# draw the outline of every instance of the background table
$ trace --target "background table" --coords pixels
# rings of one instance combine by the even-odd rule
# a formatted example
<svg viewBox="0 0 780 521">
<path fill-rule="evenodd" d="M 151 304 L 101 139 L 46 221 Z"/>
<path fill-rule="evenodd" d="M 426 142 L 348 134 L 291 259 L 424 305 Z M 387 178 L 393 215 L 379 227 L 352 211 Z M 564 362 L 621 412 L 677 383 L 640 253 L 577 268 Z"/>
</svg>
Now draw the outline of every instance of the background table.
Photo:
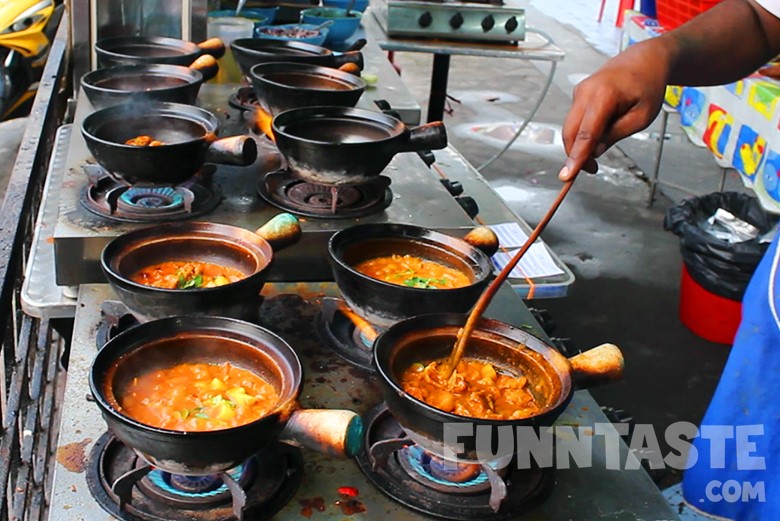
<svg viewBox="0 0 780 521">
<path fill-rule="evenodd" d="M 551 62 L 552 66 L 565 58 L 565 52 L 536 33 L 526 32 L 526 39 L 518 45 L 470 42 L 457 42 L 432 39 L 405 39 L 388 36 L 374 17 L 369 11 L 361 20 L 367 38 L 378 43 L 383 50 L 397 52 L 415 52 L 433 54 L 433 64 L 427 117 L 427 121 L 440 121 L 443 117 L 446 99 L 450 60 L 452 55 L 478 56 L 492 58 L 507 58 Z"/>
</svg>

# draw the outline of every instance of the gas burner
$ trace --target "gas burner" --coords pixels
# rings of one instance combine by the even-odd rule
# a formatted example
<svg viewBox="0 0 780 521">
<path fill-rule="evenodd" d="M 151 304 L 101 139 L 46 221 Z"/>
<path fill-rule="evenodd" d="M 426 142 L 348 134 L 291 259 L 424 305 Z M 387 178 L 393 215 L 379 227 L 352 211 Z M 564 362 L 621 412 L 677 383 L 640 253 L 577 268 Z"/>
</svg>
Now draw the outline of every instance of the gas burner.
<svg viewBox="0 0 780 521">
<path fill-rule="evenodd" d="M 323 342 L 342 358 L 352 364 L 367 371 L 374 372 L 372 347 L 374 340 L 381 330 L 358 317 L 349 309 L 344 300 L 338 298 L 326 297 L 322 299 L 316 322 L 318 334 Z M 362 326 L 358 326 L 356 322 Z"/>
<path fill-rule="evenodd" d="M 478 463 L 454 465 L 426 452 L 412 442 L 383 404 L 369 411 L 364 417 L 366 449 L 356 457 L 358 465 L 370 481 L 392 499 L 409 508 L 427 515 L 457 521 L 469 521 L 476 519 L 487 521 L 498 521 L 512 519 L 536 507 L 548 497 L 554 485 L 554 473 L 552 469 L 538 469 L 520 470 L 513 468 L 514 462 L 510 463 L 502 474 L 495 469 Z M 504 497 L 497 510 L 491 507 L 491 494 L 495 494 L 495 488 L 504 488 Z"/>
<path fill-rule="evenodd" d="M 302 216 L 314 218 L 335 218 L 340 219 L 361 217 L 383 211 L 392 201 L 393 196 L 390 187 L 390 179 L 385 176 L 379 176 L 362 185 L 335 187 L 309 183 L 294 177 L 286 170 L 279 170 L 269 173 L 258 182 L 257 189 L 262 198 L 274 206 Z"/>
<path fill-rule="evenodd" d="M 124 222 L 164 222 L 189 218 L 202 215 L 214 209 L 222 197 L 212 185 L 211 179 L 216 167 L 207 166 L 190 180 L 178 186 L 128 186 L 115 180 L 99 166 L 89 165 L 83 168 L 89 179 L 89 184 L 81 198 L 82 205 L 90 212 L 112 220 Z"/>
<path fill-rule="evenodd" d="M 303 461 L 299 449 L 282 444 L 267 447 L 240 466 L 221 475 L 197 477 L 177 476 L 151 467 L 131 450 L 107 432 L 95 444 L 90 455 L 86 478 L 90 491 L 101 506 L 112 515 L 123 521 L 237 521 L 247 520 L 260 521 L 271 518 L 291 500 L 300 485 L 303 474 Z"/>
<path fill-rule="evenodd" d="M 489 470 L 485 470 L 481 464 L 456 463 L 445 460 L 428 452 L 416 445 L 412 445 L 398 450 L 397 459 L 409 476 L 425 486 L 445 493 L 460 494 L 469 494 L 490 491 L 491 486 Z M 504 475 L 505 468 L 500 471 L 493 470 L 500 478 Z"/>
<path fill-rule="evenodd" d="M 229 96 L 228 101 L 229 105 L 239 110 L 247 111 L 248 110 L 254 110 L 259 107 L 258 99 L 252 87 L 248 87 L 241 87 L 235 92 Z"/>
</svg>

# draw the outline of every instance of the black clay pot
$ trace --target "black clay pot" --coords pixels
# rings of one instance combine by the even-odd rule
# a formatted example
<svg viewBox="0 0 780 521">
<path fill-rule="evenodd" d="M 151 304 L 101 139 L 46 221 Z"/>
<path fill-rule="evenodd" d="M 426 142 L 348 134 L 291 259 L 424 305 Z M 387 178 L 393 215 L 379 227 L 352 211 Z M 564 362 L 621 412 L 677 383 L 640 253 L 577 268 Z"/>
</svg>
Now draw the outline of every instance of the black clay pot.
<svg viewBox="0 0 780 521">
<path fill-rule="evenodd" d="M 410 225 L 389 223 L 359 225 L 347 228 L 334 234 L 328 243 L 329 256 L 336 283 L 344 299 L 350 308 L 373 325 L 384 328 L 404 319 L 417 315 L 439 312 L 466 312 L 474 305 L 491 278 L 492 266 L 490 259 L 483 251 L 462 239 L 455 238 L 432 230 Z M 456 269 L 468 275 L 472 284 L 460 288 L 448 289 L 427 289 L 402 286 L 378 280 L 358 272 L 352 267 L 363 261 L 393 254 L 409 254 L 440 263 Z M 494 246 L 486 245 L 487 249 L 495 251 Z"/>
<path fill-rule="evenodd" d="M 218 139 L 216 135 L 219 125 L 218 119 L 208 111 L 194 106 L 174 103 L 120 104 L 99 110 L 87 116 L 82 123 L 82 134 L 93 157 L 113 178 L 126 184 L 153 184 L 176 185 L 192 177 L 206 161 L 244 166 L 251 165 L 257 157 L 257 145 L 253 139 L 245 135 L 236 136 Z M 161 146 L 147 147 L 127 145 L 126 141 L 142 135 L 150 136 L 165 143 Z"/>
<path fill-rule="evenodd" d="M 105 247 L 101 255 L 101 267 L 108 281 L 122 302 L 142 321 L 178 315 L 214 315 L 250 319 L 255 318 L 260 302 L 260 292 L 266 281 L 273 257 L 273 251 L 298 241 L 300 229 L 297 219 L 289 214 L 280 214 L 255 232 L 228 225 L 200 222 L 176 222 L 140 229 L 118 236 Z M 245 274 L 245 278 L 226 285 L 208 288 L 170 289 L 151 287 L 133 281 L 132 276 L 141 269 L 156 264 L 173 260 L 206 262 L 236 269 Z"/>
<path fill-rule="evenodd" d="M 441 149 L 447 146 L 446 131 L 443 122 L 434 122 L 410 129 L 401 121 L 386 114 L 362 109 L 321 106 L 292 109 L 276 115 L 273 120 L 272 129 L 279 150 L 293 175 L 308 182 L 325 185 L 352 185 L 366 183 L 381 173 L 397 153 L 404 152 Z"/>
<path fill-rule="evenodd" d="M 218 66 L 214 58 L 210 56 L 203 56 L 188 67 L 176 65 L 155 64 L 121 65 L 92 71 L 81 77 L 81 86 L 94 108 L 103 108 L 118 104 L 131 103 L 165 102 L 189 104 L 195 104 L 201 85 L 217 74 Z"/>
<path fill-rule="evenodd" d="M 222 57 L 225 53 L 226 48 L 220 39 L 212 38 L 199 44 L 173 38 L 149 36 L 121 36 L 101 39 L 95 45 L 95 50 L 98 60 L 98 67 L 103 68 L 119 65 L 148 64 L 156 63 L 189 66 L 200 56 L 205 54 L 218 58 Z"/>
<path fill-rule="evenodd" d="M 245 39 L 237 39 L 230 43 L 233 55 L 244 75 L 249 74 L 250 69 L 257 64 L 273 62 L 287 62 L 304 63 L 334 68 L 338 68 L 348 63 L 356 64 L 361 71 L 364 64 L 362 53 L 356 50 L 342 53 L 335 53 L 326 48 L 302 42 L 253 38 Z"/>
<path fill-rule="evenodd" d="M 278 441 L 304 446 L 337 456 L 351 456 L 360 449 L 362 425 L 359 418 L 352 411 L 330 410 L 300 410 L 297 400 L 302 383 L 302 371 L 300 361 L 290 346 L 278 336 L 253 324 L 232 319 L 215 317 L 172 317 L 138 325 L 110 340 L 96 355 L 89 374 L 90 389 L 107 424 L 118 439 L 156 467 L 175 474 L 194 475 L 214 474 L 236 467 L 271 442 Z M 226 362 L 259 375 L 276 389 L 279 399 L 273 411 L 256 421 L 237 427 L 213 431 L 193 432 L 178 431 L 147 426 L 123 414 L 119 406 L 121 398 L 134 378 L 148 371 L 175 366 L 187 362 L 221 364 Z"/>
<path fill-rule="evenodd" d="M 500 372 L 525 375 L 531 383 L 530 389 L 541 409 L 536 416 L 515 420 L 490 420 L 470 418 L 441 411 L 407 394 L 400 385 L 400 375 L 411 365 L 418 362 L 424 364 L 449 357 L 459 329 L 465 324 L 468 315 L 451 313 L 416 316 L 398 323 L 383 333 L 374 343 L 374 359 L 380 388 L 388 409 L 414 442 L 436 454 L 472 460 L 508 460 L 514 452 L 490 457 L 478 451 L 477 431 L 498 448 L 499 427 L 542 427 L 552 425 L 571 400 L 574 388 L 622 377 L 623 359 L 619 349 L 611 344 L 605 344 L 568 359 L 545 342 L 528 332 L 495 320 L 481 319 L 471 337 L 464 356 L 491 363 Z M 455 440 L 449 435 L 457 431 L 461 433 L 457 438 L 463 450 L 445 442 Z"/>
<path fill-rule="evenodd" d="M 262 108 L 272 115 L 294 108 L 323 105 L 334 106 L 354 107 L 366 88 L 365 82 L 358 76 L 332 68 L 302 63 L 265 63 L 252 67 L 249 74 L 253 89 Z"/>
</svg>

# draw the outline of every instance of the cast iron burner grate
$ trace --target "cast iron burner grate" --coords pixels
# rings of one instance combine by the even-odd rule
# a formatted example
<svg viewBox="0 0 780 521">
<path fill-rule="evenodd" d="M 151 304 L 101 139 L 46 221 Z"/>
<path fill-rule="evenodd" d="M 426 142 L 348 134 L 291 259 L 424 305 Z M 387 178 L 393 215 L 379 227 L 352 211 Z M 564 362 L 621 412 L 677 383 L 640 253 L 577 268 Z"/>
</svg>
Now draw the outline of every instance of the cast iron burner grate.
<svg viewBox="0 0 780 521">
<path fill-rule="evenodd" d="M 286 170 L 279 170 L 269 173 L 259 180 L 257 187 L 259 195 L 269 203 L 276 207 L 302 216 L 314 218 L 332 218 L 343 219 L 360 217 L 380 212 L 389 206 L 393 197 L 390 187 L 390 179 L 385 176 L 379 176 L 364 184 L 339 187 L 328 186 L 309 183 L 294 177 Z"/>
<path fill-rule="evenodd" d="M 110 434 L 106 432 L 95 444 L 90 455 L 86 478 L 91 494 L 107 512 L 123 521 L 253 521 L 269 520 L 292 499 L 301 482 L 303 474 L 303 461 L 299 449 L 280 443 L 267 447 L 251 458 L 241 467 L 220 475 L 197 478 L 171 475 L 153 468 Z"/>
<path fill-rule="evenodd" d="M 459 483 L 445 483 L 439 473 L 430 474 L 430 461 L 426 461 L 423 451 L 414 445 L 385 406 L 381 404 L 371 410 L 364 416 L 365 434 L 365 449 L 356 458 L 358 465 L 369 480 L 390 498 L 411 509 L 431 516 L 458 521 L 499 521 L 512 519 L 536 507 L 548 497 L 554 487 L 554 473 L 552 469 L 540 469 L 518 470 L 510 463 L 501 479 L 506 487 L 506 494 L 497 512 L 490 505 L 491 487 L 483 484 L 491 479 L 486 475 L 493 472 L 482 470 Z"/>
<path fill-rule="evenodd" d="M 175 186 L 152 185 L 148 186 L 128 186 L 113 179 L 102 167 L 95 165 L 87 165 L 84 170 L 90 181 L 81 198 L 82 205 L 92 213 L 115 221 L 141 223 L 165 222 L 184 219 L 202 215 L 214 209 L 221 199 L 219 192 L 212 184 L 212 176 L 216 168 L 209 164 L 191 179 L 181 185 Z"/>
<path fill-rule="evenodd" d="M 346 361 L 360 368 L 371 372 L 375 371 L 373 364 L 373 340 L 356 326 L 355 322 L 343 311 L 348 308 L 344 300 L 339 298 L 326 297 L 321 300 L 320 309 L 316 321 L 317 332 L 324 344 Z M 376 334 L 382 332 L 378 327 L 371 326 Z"/>
<path fill-rule="evenodd" d="M 239 110 L 245 111 L 254 110 L 260 106 L 256 95 L 252 87 L 241 87 L 228 97 L 228 101 L 229 105 Z"/>
</svg>

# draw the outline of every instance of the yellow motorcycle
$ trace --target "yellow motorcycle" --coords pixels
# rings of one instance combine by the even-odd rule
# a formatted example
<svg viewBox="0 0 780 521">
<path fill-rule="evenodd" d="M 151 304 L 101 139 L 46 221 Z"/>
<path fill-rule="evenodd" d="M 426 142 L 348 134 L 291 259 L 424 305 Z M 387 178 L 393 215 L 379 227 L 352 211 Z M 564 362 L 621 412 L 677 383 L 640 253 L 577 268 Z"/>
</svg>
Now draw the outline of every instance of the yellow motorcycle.
<svg viewBox="0 0 780 521">
<path fill-rule="evenodd" d="M 53 36 L 62 13 L 61 0 L 0 0 L 0 121 L 24 115 L 28 113 L 37 89 Z"/>
</svg>

